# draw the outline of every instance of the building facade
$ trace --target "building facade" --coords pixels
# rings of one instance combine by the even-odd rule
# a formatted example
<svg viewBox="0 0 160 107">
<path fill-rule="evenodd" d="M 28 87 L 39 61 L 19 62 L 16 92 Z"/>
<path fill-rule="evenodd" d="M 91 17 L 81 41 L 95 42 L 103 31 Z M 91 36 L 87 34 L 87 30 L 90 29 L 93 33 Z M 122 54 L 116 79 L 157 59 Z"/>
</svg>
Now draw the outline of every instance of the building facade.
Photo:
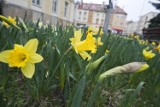
<svg viewBox="0 0 160 107">
<path fill-rule="evenodd" d="M 138 22 L 137 28 L 136 32 L 141 35 L 142 35 L 143 32 L 141 31 L 145 28 L 148 28 L 149 22 L 152 18 L 156 16 L 158 13 L 154 12 L 150 12 L 146 14 L 145 14 L 142 16 L 140 18 Z"/>
<path fill-rule="evenodd" d="M 116 7 L 114 8 L 111 16 L 110 25 L 110 29 L 116 31 L 118 33 L 122 33 L 124 31 L 125 27 L 126 20 L 127 16 L 127 14 L 123 9 L 118 6 L 114 6 Z"/>
<path fill-rule="evenodd" d="M 74 21 L 74 14 L 72 13 L 75 13 L 75 4 L 74 0 L 3 0 L 3 10 L 2 14 L 5 16 L 10 16 L 14 17 L 17 16 L 23 19 L 23 20 L 30 21 L 35 21 L 39 20 L 47 24 L 55 24 L 59 23 L 60 24 L 65 25 L 68 23 L 73 23 Z"/>
<path fill-rule="evenodd" d="M 138 21 L 127 21 L 125 25 L 125 29 L 124 30 L 123 35 L 128 35 L 136 33 L 138 24 Z"/>
<path fill-rule="evenodd" d="M 99 27 L 103 27 L 103 26 L 105 19 L 105 12 L 103 7 L 104 6 L 100 4 L 84 3 L 80 3 L 82 4 L 77 4 L 76 15 L 75 22 L 77 26 L 83 25 L 84 26 L 89 26 L 93 25 L 92 26 L 97 28 Z"/>
<path fill-rule="evenodd" d="M 105 18 L 106 18 L 105 7 L 107 5 L 103 4 L 99 4 L 85 3 L 80 3 L 82 4 L 78 4 L 76 11 L 76 15 L 75 22 L 77 26 L 89 26 L 93 25 L 92 26 L 97 28 L 99 27 L 103 27 L 104 26 Z M 119 32 L 121 32 L 122 34 L 125 25 L 127 14 L 125 11 L 118 6 L 115 6 L 115 7 L 112 12 L 110 19 L 109 29 L 112 30 Z"/>
</svg>

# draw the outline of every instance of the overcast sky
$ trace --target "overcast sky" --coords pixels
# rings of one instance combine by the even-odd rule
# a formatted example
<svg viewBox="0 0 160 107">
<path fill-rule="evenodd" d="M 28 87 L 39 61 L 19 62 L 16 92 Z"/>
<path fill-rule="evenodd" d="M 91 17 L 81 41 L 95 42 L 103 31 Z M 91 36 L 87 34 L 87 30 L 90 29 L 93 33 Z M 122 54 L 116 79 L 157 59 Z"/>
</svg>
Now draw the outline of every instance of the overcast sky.
<svg viewBox="0 0 160 107">
<path fill-rule="evenodd" d="M 112 0 L 115 1 L 116 4 L 122 8 L 124 8 L 124 10 L 128 13 L 127 18 L 127 20 L 131 20 L 135 21 L 139 20 L 139 18 L 140 16 L 145 14 L 149 12 L 160 12 L 160 11 L 156 10 L 149 2 L 149 1 L 153 2 L 157 2 L 157 0 Z M 83 0 L 84 3 L 93 3 L 102 4 L 103 1 L 106 1 L 107 5 L 109 0 Z"/>
</svg>

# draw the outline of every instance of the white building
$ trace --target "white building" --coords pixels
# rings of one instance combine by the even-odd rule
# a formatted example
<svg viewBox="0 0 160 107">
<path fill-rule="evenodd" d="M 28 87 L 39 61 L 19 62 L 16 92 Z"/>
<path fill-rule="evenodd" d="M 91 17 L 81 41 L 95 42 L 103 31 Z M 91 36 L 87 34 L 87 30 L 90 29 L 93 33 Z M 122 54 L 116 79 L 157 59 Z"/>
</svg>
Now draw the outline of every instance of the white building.
<svg viewBox="0 0 160 107">
<path fill-rule="evenodd" d="M 125 35 L 129 35 L 135 33 L 136 33 L 138 24 L 138 21 L 132 22 L 134 21 L 130 21 L 126 22 L 125 28 L 123 34 Z"/>
<path fill-rule="evenodd" d="M 146 14 L 142 16 L 141 16 L 138 22 L 137 28 L 136 32 L 141 35 L 142 35 L 143 32 L 141 31 L 145 28 L 148 28 L 149 22 L 152 18 L 156 16 L 158 13 L 154 12 L 150 12 Z"/>
</svg>

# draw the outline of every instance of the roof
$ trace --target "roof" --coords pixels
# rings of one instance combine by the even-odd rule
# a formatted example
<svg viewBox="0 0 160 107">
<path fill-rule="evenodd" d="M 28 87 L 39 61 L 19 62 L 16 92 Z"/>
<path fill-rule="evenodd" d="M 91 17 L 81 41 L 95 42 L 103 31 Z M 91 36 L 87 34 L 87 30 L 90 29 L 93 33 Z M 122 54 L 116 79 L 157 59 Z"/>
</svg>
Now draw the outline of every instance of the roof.
<svg viewBox="0 0 160 107">
<path fill-rule="evenodd" d="M 78 9 L 88 10 L 101 12 L 105 12 L 104 5 L 103 4 L 99 4 L 87 3 L 83 3 L 79 5 Z M 115 6 L 115 8 L 113 10 L 114 13 L 120 14 L 127 15 L 127 14 L 123 9 L 118 6 Z"/>
<path fill-rule="evenodd" d="M 127 14 L 123 9 L 118 6 L 115 6 L 114 10 L 112 11 L 115 13 L 120 14 L 127 15 Z"/>
<path fill-rule="evenodd" d="M 145 17 L 151 14 L 153 14 L 157 15 L 159 13 L 157 12 L 149 12 L 139 17 Z"/>
<path fill-rule="evenodd" d="M 88 3 L 81 3 L 83 4 L 79 5 L 78 9 L 89 10 L 94 11 L 105 12 L 105 11 L 102 4 L 98 4 Z"/>
</svg>

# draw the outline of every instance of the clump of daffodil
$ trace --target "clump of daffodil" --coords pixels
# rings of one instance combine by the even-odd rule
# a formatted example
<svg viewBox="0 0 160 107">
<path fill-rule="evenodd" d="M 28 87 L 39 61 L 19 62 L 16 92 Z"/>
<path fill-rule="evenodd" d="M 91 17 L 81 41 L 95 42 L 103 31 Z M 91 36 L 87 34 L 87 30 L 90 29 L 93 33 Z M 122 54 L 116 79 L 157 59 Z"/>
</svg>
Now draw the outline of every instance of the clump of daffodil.
<svg viewBox="0 0 160 107">
<path fill-rule="evenodd" d="M 148 51 L 145 49 L 144 48 L 143 53 L 144 57 L 148 60 L 154 57 L 155 55 L 156 54 L 151 51 L 153 50 Z"/>
<path fill-rule="evenodd" d="M 16 25 L 16 19 L 9 16 L 8 18 L 7 18 L 9 22 L 15 25 Z M 8 28 L 11 26 L 7 23 L 8 22 L 3 21 L 2 20 L 2 24 Z"/>
<path fill-rule="evenodd" d="M 42 61 L 43 59 L 44 58 L 40 55 L 36 53 L 38 44 L 38 40 L 36 39 L 32 39 L 28 41 L 25 45 L 25 46 L 20 45 L 16 44 L 14 45 L 14 49 L 10 50 L 7 50 L 0 53 L 0 61 L 6 63 L 10 64 L 9 65 L 9 67 L 16 67 L 21 68 L 21 70 L 24 76 L 28 78 L 32 78 L 33 75 L 35 71 L 35 67 L 34 63 L 37 63 Z"/>
<path fill-rule="evenodd" d="M 77 30 L 79 31 L 75 31 L 74 36 L 74 38 L 70 38 L 71 43 L 73 47 L 77 54 L 81 54 L 80 55 L 84 60 L 87 59 L 88 61 L 92 58 L 91 57 L 88 53 L 87 51 L 90 51 L 92 53 L 96 53 L 97 47 L 95 43 L 96 43 L 96 38 L 93 37 L 91 32 L 88 33 L 86 39 L 82 41 L 81 42 L 82 33 L 81 35 L 81 30 Z"/>
</svg>

